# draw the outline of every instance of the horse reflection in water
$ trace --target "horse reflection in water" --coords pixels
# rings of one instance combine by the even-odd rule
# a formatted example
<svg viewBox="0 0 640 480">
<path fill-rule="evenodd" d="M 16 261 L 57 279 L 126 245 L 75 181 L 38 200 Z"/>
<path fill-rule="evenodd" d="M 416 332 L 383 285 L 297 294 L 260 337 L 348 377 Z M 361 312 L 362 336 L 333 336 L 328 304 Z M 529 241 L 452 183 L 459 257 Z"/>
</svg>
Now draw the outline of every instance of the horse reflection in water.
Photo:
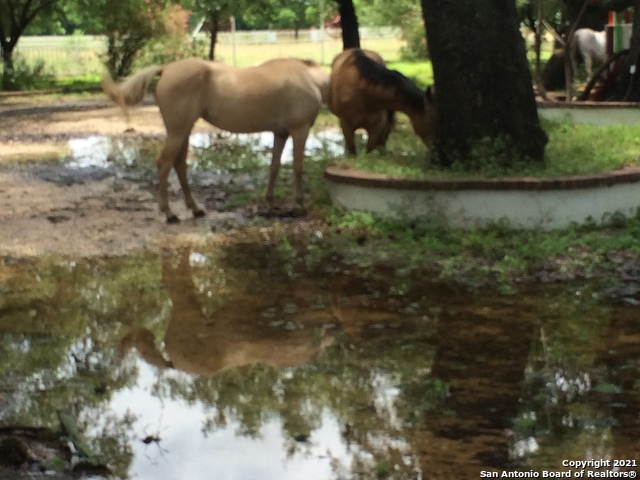
<svg viewBox="0 0 640 480">
<path fill-rule="evenodd" d="M 157 348 L 155 335 L 148 329 L 140 327 L 133 328 L 120 342 L 123 353 L 134 347 L 144 360 L 153 365 L 163 368 L 175 368 L 189 373 L 210 376 L 238 367 L 254 364 L 263 364 L 276 367 L 294 366 L 311 361 L 334 341 L 334 337 L 326 332 L 321 327 L 333 321 L 332 313 L 320 310 L 311 318 L 305 314 L 305 324 L 312 328 L 287 329 L 261 325 L 261 313 L 278 304 L 280 291 L 287 302 L 292 298 L 291 285 L 274 286 L 275 291 L 264 288 L 254 288 L 254 292 L 262 291 L 267 293 L 243 295 L 239 300 L 229 302 L 211 314 L 204 313 L 192 275 L 189 250 L 185 249 L 180 255 L 177 267 L 172 266 L 172 258 L 165 255 L 162 259 L 162 280 L 173 305 L 171 316 L 164 340 L 165 352 Z"/>
</svg>

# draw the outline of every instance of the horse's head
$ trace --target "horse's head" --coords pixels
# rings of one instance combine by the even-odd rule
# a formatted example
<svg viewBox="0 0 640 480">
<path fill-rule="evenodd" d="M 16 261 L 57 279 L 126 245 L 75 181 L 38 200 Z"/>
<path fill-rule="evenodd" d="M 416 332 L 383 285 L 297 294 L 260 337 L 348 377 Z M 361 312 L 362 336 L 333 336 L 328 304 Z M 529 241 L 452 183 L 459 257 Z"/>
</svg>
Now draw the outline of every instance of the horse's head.
<svg viewBox="0 0 640 480">
<path fill-rule="evenodd" d="M 415 132 L 427 146 L 431 145 L 435 136 L 437 123 L 437 110 L 434 91 L 429 86 L 424 93 L 423 104 L 423 109 L 415 112 L 409 116 L 412 123 L 413 128 Z"/>
</svg>

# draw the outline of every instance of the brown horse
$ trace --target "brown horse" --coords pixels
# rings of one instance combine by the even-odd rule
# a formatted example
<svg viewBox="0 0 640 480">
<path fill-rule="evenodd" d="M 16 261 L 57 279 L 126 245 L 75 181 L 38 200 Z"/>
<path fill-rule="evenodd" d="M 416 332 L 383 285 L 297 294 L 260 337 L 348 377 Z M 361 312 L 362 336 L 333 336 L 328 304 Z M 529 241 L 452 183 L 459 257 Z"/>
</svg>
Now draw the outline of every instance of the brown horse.
<svg viewBox="0 0 640 480">
<path fill-rule="evenodd" d="M 117 84 L 107 75 L 102 84 L 105 93 L 120 106 L 128 119 L 127 107 L 140 103 L 151 81 L 160 74 L 155 90 L 156 101 L 161 113 L 167 132 L 165 144 L 156 161 L 159 178 L 159 207 L 169 223 L 179 222 L 178 218 L 170 209 L 167 196 L 168 175 L 174 167 L 183 191 L 186 205 L 196 218 L 203 216 L 204 212 L 193 199 L 188 182 L 186 162 L 189 138 L 194 123 L 200 118 L 221 129 L 235 133 L 274 132 L 274 143 L 266 198 L 270 204 L 284 146 L 289 136 L 293 137 L 293 167 L 295 178 L 295 195 L 298 203 L 302 205 L 302 166 L 307 136 L 328 93 L 329 75 L 316 63 L 292 58 L 274 59 L 254 67 L 242 68 L 191 58 L 157 66 L 148 67 Z"/>
<path fill-rule="evenodd" d="M 423 92 L 410 80 L 399 72 L 386 68 L 383 59 L 373 51 L 358 49 L 348 49 L 339 54 L 333 61 L 331 77 L 327 102 L 330 109 L 339 119 L 345 140 L 347 153 L 352 155 L 356 153 L 354 138 L 355 131 L 359 128 L 364 128 L 368 133 L 367 152 L 384 145 L 393 126 L 395 111 L 404 112 L 409 118 L 415 132 L 427 145 L 432 142 L 436 126 L 436 111 L 435 102 L 430 88 Z"/>
</svg>

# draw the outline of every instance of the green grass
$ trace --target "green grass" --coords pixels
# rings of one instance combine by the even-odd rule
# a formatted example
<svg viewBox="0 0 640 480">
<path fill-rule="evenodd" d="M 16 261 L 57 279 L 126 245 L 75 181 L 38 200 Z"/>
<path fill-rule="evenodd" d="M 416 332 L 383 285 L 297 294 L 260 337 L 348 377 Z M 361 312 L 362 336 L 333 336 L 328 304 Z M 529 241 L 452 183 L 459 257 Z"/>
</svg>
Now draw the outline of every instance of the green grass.
<svg viewBox="0 0 640 480">
<path fill-rule="evenodd" d="M 614 170 L 630 165 L 640 165 L 640 131 L 634 126 L 617 125 L 611 126 L 597 126 L 546 121 L 541 122 L 549 137 L 544 164 L 533 164 L 522 162 L 511 168 L 502 168 L 491 162 L 491 158 L 474 162 L 474 170 L 461 167 L 443 170 L 429 164 L 428 151 L 413 133 L 405 120 L 390 137 L 386 150 L 365 154 L 361 148 L 360 153 L 354 160 L 341 160 L 359 169 L 390 175 L 420 178 L 430 177 L 451 178 L 488 176 L 493 177 L 524 176 L 547 177 L 595 173 Z"/>
<path fill-rule="evenodd" d="M 597 227 L 593 225 L 575 226 L 553 231 L 521 230 L 498 224 L 484 228 L 465 231 L 448 229 L 434 222 L 422 221 L 385 220 L 363 212 L 334 212 L 329 217 L 329 221 L 340 233 L 327 239 L 326 251 L 333 251 L 349 263 L 364 268 L 380 263 L 387 265 L 392 264 L 397 271 L 418 273 L 426 270 L 443 279 L 473 287 L 494 284 L 504 293 L 512 293 L 519 282 L 540 281 L 567 281 L 589 278 L 599 279 L 606 284 L 614 284 L 627 265 L 634 265 L 640 256 L 640 248 L 637 239 L 640 234 L 640 218 L 621 219 L 609 227 Z"/>
<path fill-rule="evenodd" d="M 428 86 L 433 85 L 433 73 L 432 66 L 430 61 L 414 62 L 404 62 L 396 61 L 387 63 L 388 68 L 396 70 L 409 78 L 421 88 L 424 89 Z"/>
</svg>

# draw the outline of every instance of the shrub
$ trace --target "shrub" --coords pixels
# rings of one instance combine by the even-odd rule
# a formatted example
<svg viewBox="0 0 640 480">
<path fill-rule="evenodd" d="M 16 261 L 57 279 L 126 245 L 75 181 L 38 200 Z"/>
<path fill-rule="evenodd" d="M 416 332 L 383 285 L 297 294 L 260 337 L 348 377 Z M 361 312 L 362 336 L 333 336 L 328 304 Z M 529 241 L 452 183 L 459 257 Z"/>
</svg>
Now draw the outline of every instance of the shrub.
<svg viewBox="0 0 640 480">
<path fill-rule="evenodd" d="M 3 69 L 2 74 L 3 80 L 3 84 L 7 90 L 17 91 L 20 90 L 32 90 L 40 88 L 46 83 L 50 83 L 52 76 L 46 72 L 44 60 L 40 59 L 32 65 L 27 62 L 24 58 L 14 55 L 12 68 Z"/>
<path fill-rule="evenodd" d="M 403 16 L 401 26 L 402 38 L 407 44 L 400 49 L 401 60 L 412 61 L 429 59 L 424 23 L 420 14 L 414 11 Z"/>
<path fill-rule="evenodd" d="M 156 36 L 154 36 L 144 48 L 137 63 L 144 65 L 161 64 L 192 56 L 194 49 L 189 38 L 189 26 L 188 21 L 190 12 L 184 9 L 179 5 L 175 4 L 167 7 L 163 10 L 159 16 L 159 24 Z"/>
</svg>

